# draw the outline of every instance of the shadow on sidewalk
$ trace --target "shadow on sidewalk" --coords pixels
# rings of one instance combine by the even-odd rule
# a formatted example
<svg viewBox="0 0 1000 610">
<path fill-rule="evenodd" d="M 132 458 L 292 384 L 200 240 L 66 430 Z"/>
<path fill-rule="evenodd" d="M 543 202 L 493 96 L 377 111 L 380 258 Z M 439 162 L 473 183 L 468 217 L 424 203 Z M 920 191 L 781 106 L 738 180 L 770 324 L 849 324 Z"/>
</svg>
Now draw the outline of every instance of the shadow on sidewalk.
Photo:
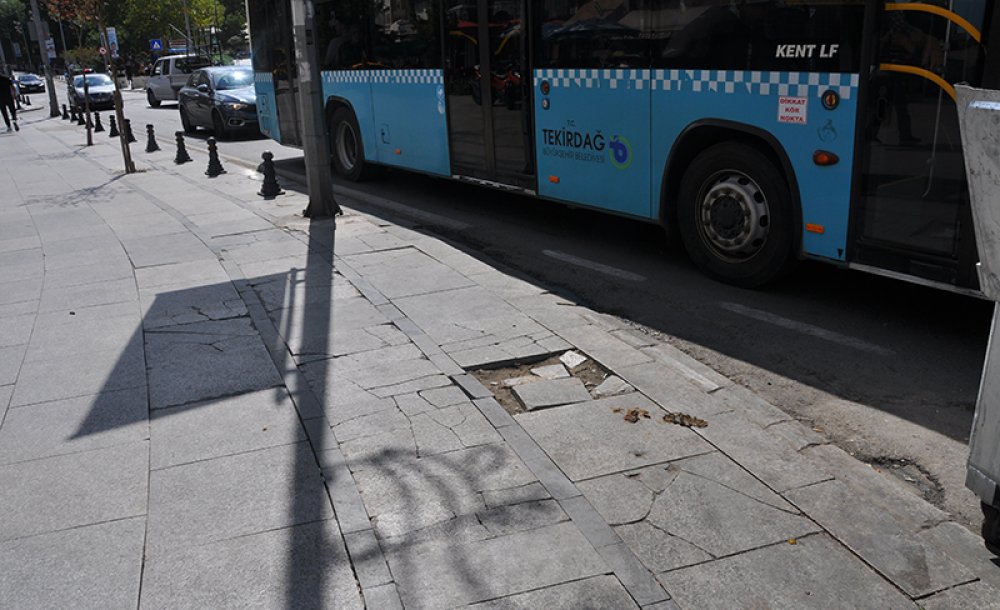
<svg viewBox="0 0 1000 610">
<path fill-rule="evenodd" d="M 143 301 L 144 317 L 71 440 L 88 437 L 149 420 L 152 459 L 142 596 L 146 603 L 170 605 L 189 595 L 191 600 L 224 599 L 238 607 L 261 595 L 292 610 L 305 607 L 362 608 L 355 582 L 363 566 L 382 561 L 382 548 L 355 542 L 348 561 L 341 529 L 316 526 L 336 517 L 330 492 L 355 486 L 351 472 L 365 471 L 391 486 L 374 493 L 390 506 L 397 535 L 382 545 L 399 560 L 394 567 L 409 575 L 421 570 L 419 546 L 426 541 L 425 527 L 443 525 L 460 515 L 470 516 L 467 498 L 481 492 L 475 469 L 505 469 L 508 456 L 497 444 L 467 448 L 468 462 L 434 456 L 424 458 L 388 447 L 348 459 L 346 468 L 320 467 L 326 452 L 337 450 L 324 418 L 315 428 L 308 419 L 337 408 L 337 419 L 350 420 L 354 404 L 323 404 L 324 397 L 337 394 L 335 331 L 336 327 L 333 221 L 312 221 L 305 267 L 236 281 L 160 289 Z M 297 430 L 308 430 L 308 452 L 300 435 L 279 442 L 231 438 L 227 426 L 245 434 L 260 416 L 251 400 L 261 393 L 272 396 L 271 406 L 296 420 Z M 489 575 L 477 573 L 459 545 L 448 557 L 449 571 L 467 590 L 487 592 Z M 142 387 L 135 360 L 144 352 L 149 411 L 123 407 L 118 389 Z M 256 472 L 255 456 L 276 451 L 275 469 L 290 473 L 290 480 L 268 479 L 268 472 Z M 296 386 L 300 376 L 293 352 L 310 365 L 309 388 Z M 420 520 L 429 503 L 445 513 L 428 523 Z M 287 537 L 276 547 L 254 541 L 278 532 Z M 235 481 L 237 496 L 220 499 L 219 491 L 231 488 L 222 477 Z M 232 516 L 242 524 L 237 530 L 221 524 Z M 246 581 L 271 572 L 273 582 Z M 283 558 L 262 555 L 278 547 Z M 389 581 L 361 582 L 366 589 Z M 289 393 L 298 413 L 290 413 Z M 275 517 L 275 506 L 286 513 Z M 222 462 L 243 465 L 223 467 Z"/>
</svg>

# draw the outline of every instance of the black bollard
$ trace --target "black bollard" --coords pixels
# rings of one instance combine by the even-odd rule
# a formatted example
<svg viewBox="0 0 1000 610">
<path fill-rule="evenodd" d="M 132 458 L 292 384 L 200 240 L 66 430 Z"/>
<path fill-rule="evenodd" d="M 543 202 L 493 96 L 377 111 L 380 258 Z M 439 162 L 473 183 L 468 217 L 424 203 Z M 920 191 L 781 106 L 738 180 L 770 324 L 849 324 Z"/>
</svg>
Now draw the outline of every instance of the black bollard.
<svg viewBox="0 0 1000 610">
<path fill-rule="evenodd" d="M 263 173 L 263 181 L 262 186 L 258 194 L 263 197 L 267 198 L 271 198 L 284 193 L 277 181 L 273 160 L 273 153 L 266 151 L 262 155 L 263 160 L 260 171 Z"/>
<path fill-rule="evenodd" d="M 151 123 L 146 125 L 147 135 L 147 144 L 144 152 L 148 153 L 155 152 L 161 150 L 155 138 L 154 131 L 154 127 Z"/>
<path fill-rule="evenodd" d="M 205 175 L 206 175 L 212 178 L 227 172 L 222 166 L 218 155 L 216 139 L 213 137 L 209 137 L 207 141 L 209 157 L 209 163 Z"/>
<path fill-rule="evenodd" d="M 83 109 L 79 109 L 81 110 L 77 113 L 77 125 L 78 125 L 82 126 L 86 124 L 85 116 L 85 112 Z"/>
<path fill-rule="evenodd" d="M 125 118 L 127 119 L 123 119 L 124 123 L 124 130 L 126 137 L 128 143 L 133 143 L 137 142 L 132 131 L 130 119 Z"/>
<path fill-rule="evenodd" d="M 31 106 L 30 97 L 26 95 L 24 97 L 24 104 L 28 106 Z"/>
<path fill-rule="evenodd" d="M 66 104 L 62 104 L 62 117 L 60 117 L 64 120 L 69 120 L 70 117 L 68 113 L 67 106 Z"/>
<path fill-rule="evenodd" d="M 110 124 L 109 137 L 119 137 L 120 133 L 118 129 L 115 115 L 111 115 L 109 121 L 110 119 Z"/>
<path fill-rule="evenodd" d="M 99 113 L 95 112 L 94 115 L 94 132 L 101 132 L 106 131 L 102 124 Z"/>
<path fill-rule="evenodd" d="M 177 148 L 176 155 L 174 160 L 175 164 L 181 164 L 191 162 L 192 159 L 186 150 L 184 139 L 184 131 L 177 131 L 175 133 Z"/>
<path fill-rule="evenodd" d="M 70 111 L 70 120 L 73 124 L 77 122 L 77 115 L 76 108 L 75 106 L 71 106 Z"/>
</svg>

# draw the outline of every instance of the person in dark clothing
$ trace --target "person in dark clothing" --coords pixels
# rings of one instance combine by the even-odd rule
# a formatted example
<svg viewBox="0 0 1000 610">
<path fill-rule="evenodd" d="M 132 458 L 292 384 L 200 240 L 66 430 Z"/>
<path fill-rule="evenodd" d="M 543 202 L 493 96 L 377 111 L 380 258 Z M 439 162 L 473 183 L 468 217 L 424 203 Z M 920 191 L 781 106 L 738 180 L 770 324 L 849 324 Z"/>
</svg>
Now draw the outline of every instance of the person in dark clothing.
<svg viewBox="0 0 1000 610">
<path fill-rule="evenodd" d="M 19 127 L 17 121 L 15 101 L 15 90 L 12 78 L 6 75 L 0 74 L 0 110 L 9 133 L 11 130 L 11 124 L 13 120 L 13 129 L 19 131 Z"/>
</svg>

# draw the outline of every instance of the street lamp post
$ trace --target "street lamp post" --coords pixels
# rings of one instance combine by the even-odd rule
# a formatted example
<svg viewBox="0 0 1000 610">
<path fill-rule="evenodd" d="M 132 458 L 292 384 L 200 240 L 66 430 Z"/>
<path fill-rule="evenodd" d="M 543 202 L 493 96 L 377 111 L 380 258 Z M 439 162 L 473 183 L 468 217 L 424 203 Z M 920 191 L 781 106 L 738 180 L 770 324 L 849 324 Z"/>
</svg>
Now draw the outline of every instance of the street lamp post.
<svg viewBox="0 0 1000 610">
<path fill-rule="evenodd" d="M 30 0 L 32 15 L 40 52 L 40 58 L 44 71 L 50 106 L 50 117 L 55 118 L 61 116 L 56 95 L 51 66 L 47 58 L 48 52 L 43 35 L 42 23 L 40 17 L 37 0 Z"/>
</svg>

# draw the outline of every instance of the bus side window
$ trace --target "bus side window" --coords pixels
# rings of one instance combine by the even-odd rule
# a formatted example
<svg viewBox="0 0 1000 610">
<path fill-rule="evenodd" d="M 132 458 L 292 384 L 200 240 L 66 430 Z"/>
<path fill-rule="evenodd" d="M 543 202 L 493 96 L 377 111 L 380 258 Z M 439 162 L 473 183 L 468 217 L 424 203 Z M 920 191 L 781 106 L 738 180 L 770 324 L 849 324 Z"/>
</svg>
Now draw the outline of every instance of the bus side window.
<svg viewBox="0 0 1000 610">
<path fill-rule="evenodd" d="M 541 8 L 541 43 L 538 47 L 536 65 L 541 67 L 576 68 L 645 68 L 649 66 L 649 40 L 655 35 L 652 29 L 655 0 L 635 0 L 627 2 L 588 2 L 568 3 L 563 0 L 543 0 Z"/>
</svg>

